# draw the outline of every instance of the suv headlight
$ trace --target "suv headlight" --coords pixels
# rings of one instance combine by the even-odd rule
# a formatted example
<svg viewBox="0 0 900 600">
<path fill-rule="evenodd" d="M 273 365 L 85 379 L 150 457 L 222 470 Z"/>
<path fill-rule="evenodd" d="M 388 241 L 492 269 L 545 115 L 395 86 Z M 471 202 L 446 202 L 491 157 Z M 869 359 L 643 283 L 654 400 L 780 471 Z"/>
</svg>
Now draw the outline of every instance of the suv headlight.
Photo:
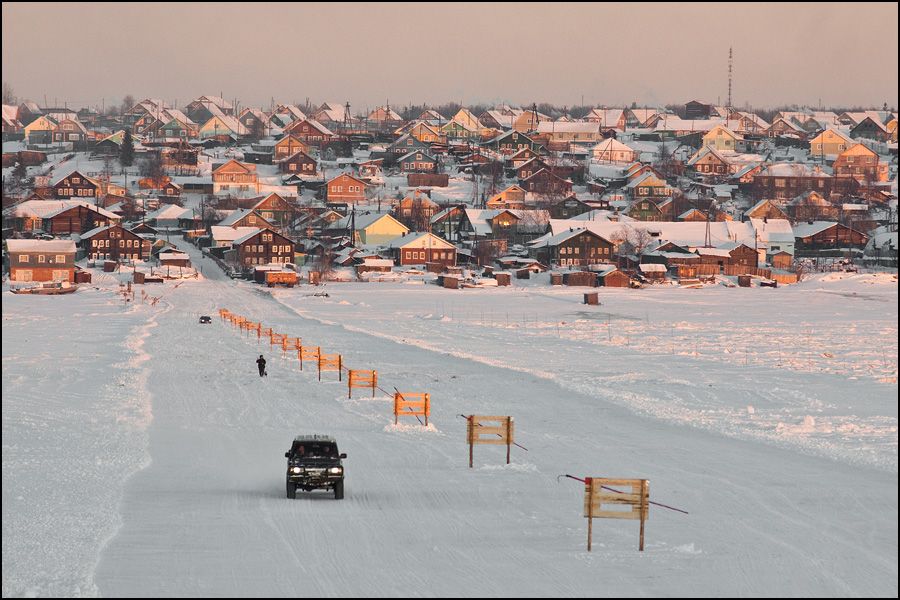
<svg viewBox="0 0 900 600">
<path fill-rule="evenodd" d="M 294 467 L 290 470 L 295 474 L 299 474 L 304 470 L 300 467 Z"/>
<path fill-rule="evenodd" d="M 332 467 L 328 469 L 329 473 L 334 474 L 338 474 L 342 473 L 342 467 Z"/>
</svg>

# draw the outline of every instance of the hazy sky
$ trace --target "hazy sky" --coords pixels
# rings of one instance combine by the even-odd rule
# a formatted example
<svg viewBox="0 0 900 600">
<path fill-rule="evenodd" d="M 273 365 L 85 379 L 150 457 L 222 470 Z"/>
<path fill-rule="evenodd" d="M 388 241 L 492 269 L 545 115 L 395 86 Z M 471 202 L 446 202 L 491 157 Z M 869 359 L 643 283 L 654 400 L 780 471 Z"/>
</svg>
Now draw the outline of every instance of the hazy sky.
<svg viewBox="0 0 900 600">
<path fill-rule="evenodd" d="M 561 4 L 397 4 L 375 3 L 320 4 L 214 3 L 194 4 L 2 3 L 2 77 L 20 98 L 77 106 L 118 103 L 124 95 L 165 98 L 182 106 L 203 93 L 240 99 L 242 106 L 269 106 L 270 101 L 351 101 L 353 113 L 390 101 L 394 105 L 509 101 L 514 104 L 546 101 L 561 105 L 590 104 L 622 105 L 633 101 L 653 106 L 696 99 L 724 103 L 727 96 L 728 47 L 734 46 L 733 104 L 763 107 L 793 103 L 830 106 L 898 104 L 898 3 L 734 4 Z"/>
</svg>

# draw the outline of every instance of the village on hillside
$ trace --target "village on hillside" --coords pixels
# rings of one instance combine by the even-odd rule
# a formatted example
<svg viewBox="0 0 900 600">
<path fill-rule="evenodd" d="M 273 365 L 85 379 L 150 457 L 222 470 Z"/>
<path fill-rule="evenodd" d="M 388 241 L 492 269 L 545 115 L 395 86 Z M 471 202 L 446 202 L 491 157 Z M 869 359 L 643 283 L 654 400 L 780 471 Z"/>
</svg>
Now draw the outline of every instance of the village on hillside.
<svg viewBox="0 0 900 600">
<path fill-rule="evenodd" d="M 391 280 L 428 272 L 445 288 L 509 285 L 512 279 L 532 279 L 552 285 L 639 287 L 650 285 L 776 286 L 795 283 L 812 270 L 851 270 L 897 266 L 897 113 L 892 110 L 836 111 L 805 109 L 756 112 L 694 100 L 669 108 L 516 106 L 470 107 L 383 106 L 361 113 L 340 102 L 243 107 L 220 96 L 202 95 L 181 107 L 151 97 L 102 110 L 41 106 L 31 100 L 3 105 L 3 214 L 4 270 L 15 289 L 70 288 L 91 280 L 91 270 L 133 269 L 136 284 L 194 275 L 189 256 L 177 247 L 176 240 L 192 243 L 230 275 L 273 285 L 336 280 Z"/>
</svg>

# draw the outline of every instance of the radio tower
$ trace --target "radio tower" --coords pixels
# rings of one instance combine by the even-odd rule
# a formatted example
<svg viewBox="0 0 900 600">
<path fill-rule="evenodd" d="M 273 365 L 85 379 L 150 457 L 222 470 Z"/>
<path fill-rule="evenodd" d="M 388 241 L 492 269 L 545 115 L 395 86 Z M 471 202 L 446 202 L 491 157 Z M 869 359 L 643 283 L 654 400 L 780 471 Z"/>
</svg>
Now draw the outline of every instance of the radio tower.
<svg viewBox="0 0 900 600">
<path fill-rule="evenodd" d="M 349 134 L 352 129 L 352 119 L 350 111 L 350 105 L 349 101 L 345 103 L 343 121 L 343 126 L 345 134 Z"/>
<path fill-rule="evenodd" d="M 732 84 L 733 62 L 733 57 L 732 46 L 729 49 L 728 74 L 728 91 L 727 108 L 730 113 L 733 106 L 732 101 Z"/>
</svg>

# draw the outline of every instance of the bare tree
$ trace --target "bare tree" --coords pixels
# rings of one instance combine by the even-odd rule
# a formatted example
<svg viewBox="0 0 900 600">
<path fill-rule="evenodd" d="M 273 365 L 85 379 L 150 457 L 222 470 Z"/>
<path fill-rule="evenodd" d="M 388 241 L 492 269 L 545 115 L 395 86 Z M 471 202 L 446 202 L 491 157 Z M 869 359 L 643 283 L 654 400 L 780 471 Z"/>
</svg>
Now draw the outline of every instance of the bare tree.
<svg viewBox="0 0 900 600">
<path fill-rule="evenodd" d="M 14 93 L 12 86 L 7 82 L 3 82 L 2 87 L 2 103 L 5 105 L 13 105 L 17 104 L 17 99 Z"/>
<path fill-rule="evenodd" d="M 152 153 L 146 158 L 141 160 L 140 165 L 140 174 L 144 177 L 151 179 L 155 188 L 159 189 L 164 185 L 165 173 L 161 160 L 158 154 Z"/>
<path fill-rule="evenodd" d="M 120 112 L 123 114 L 129 110 L 135 105 L 135 100 L 132 94 L 126 94 L 123 99 L 121 104 L 121 108 Z"/>
<path fill-rule="evenodd" d="M 643 228 L 637 228 L 626 224 L 613 233 L 611 241 L 615 243 L 617 248 L 617 254 L 621 256 L 632 254 L 640 256 L 652 242 L 653 238 L 647 230 Z"/>
<path fill-rule="evenodd" d="M 313 270 L 318 273 L 319 281 L 322 282 L 328 280 L 335 270 L 334 262 L 336 254 L 332 247 L 323 247 L 321 252 L 314 263 Z"/>
</svg>

